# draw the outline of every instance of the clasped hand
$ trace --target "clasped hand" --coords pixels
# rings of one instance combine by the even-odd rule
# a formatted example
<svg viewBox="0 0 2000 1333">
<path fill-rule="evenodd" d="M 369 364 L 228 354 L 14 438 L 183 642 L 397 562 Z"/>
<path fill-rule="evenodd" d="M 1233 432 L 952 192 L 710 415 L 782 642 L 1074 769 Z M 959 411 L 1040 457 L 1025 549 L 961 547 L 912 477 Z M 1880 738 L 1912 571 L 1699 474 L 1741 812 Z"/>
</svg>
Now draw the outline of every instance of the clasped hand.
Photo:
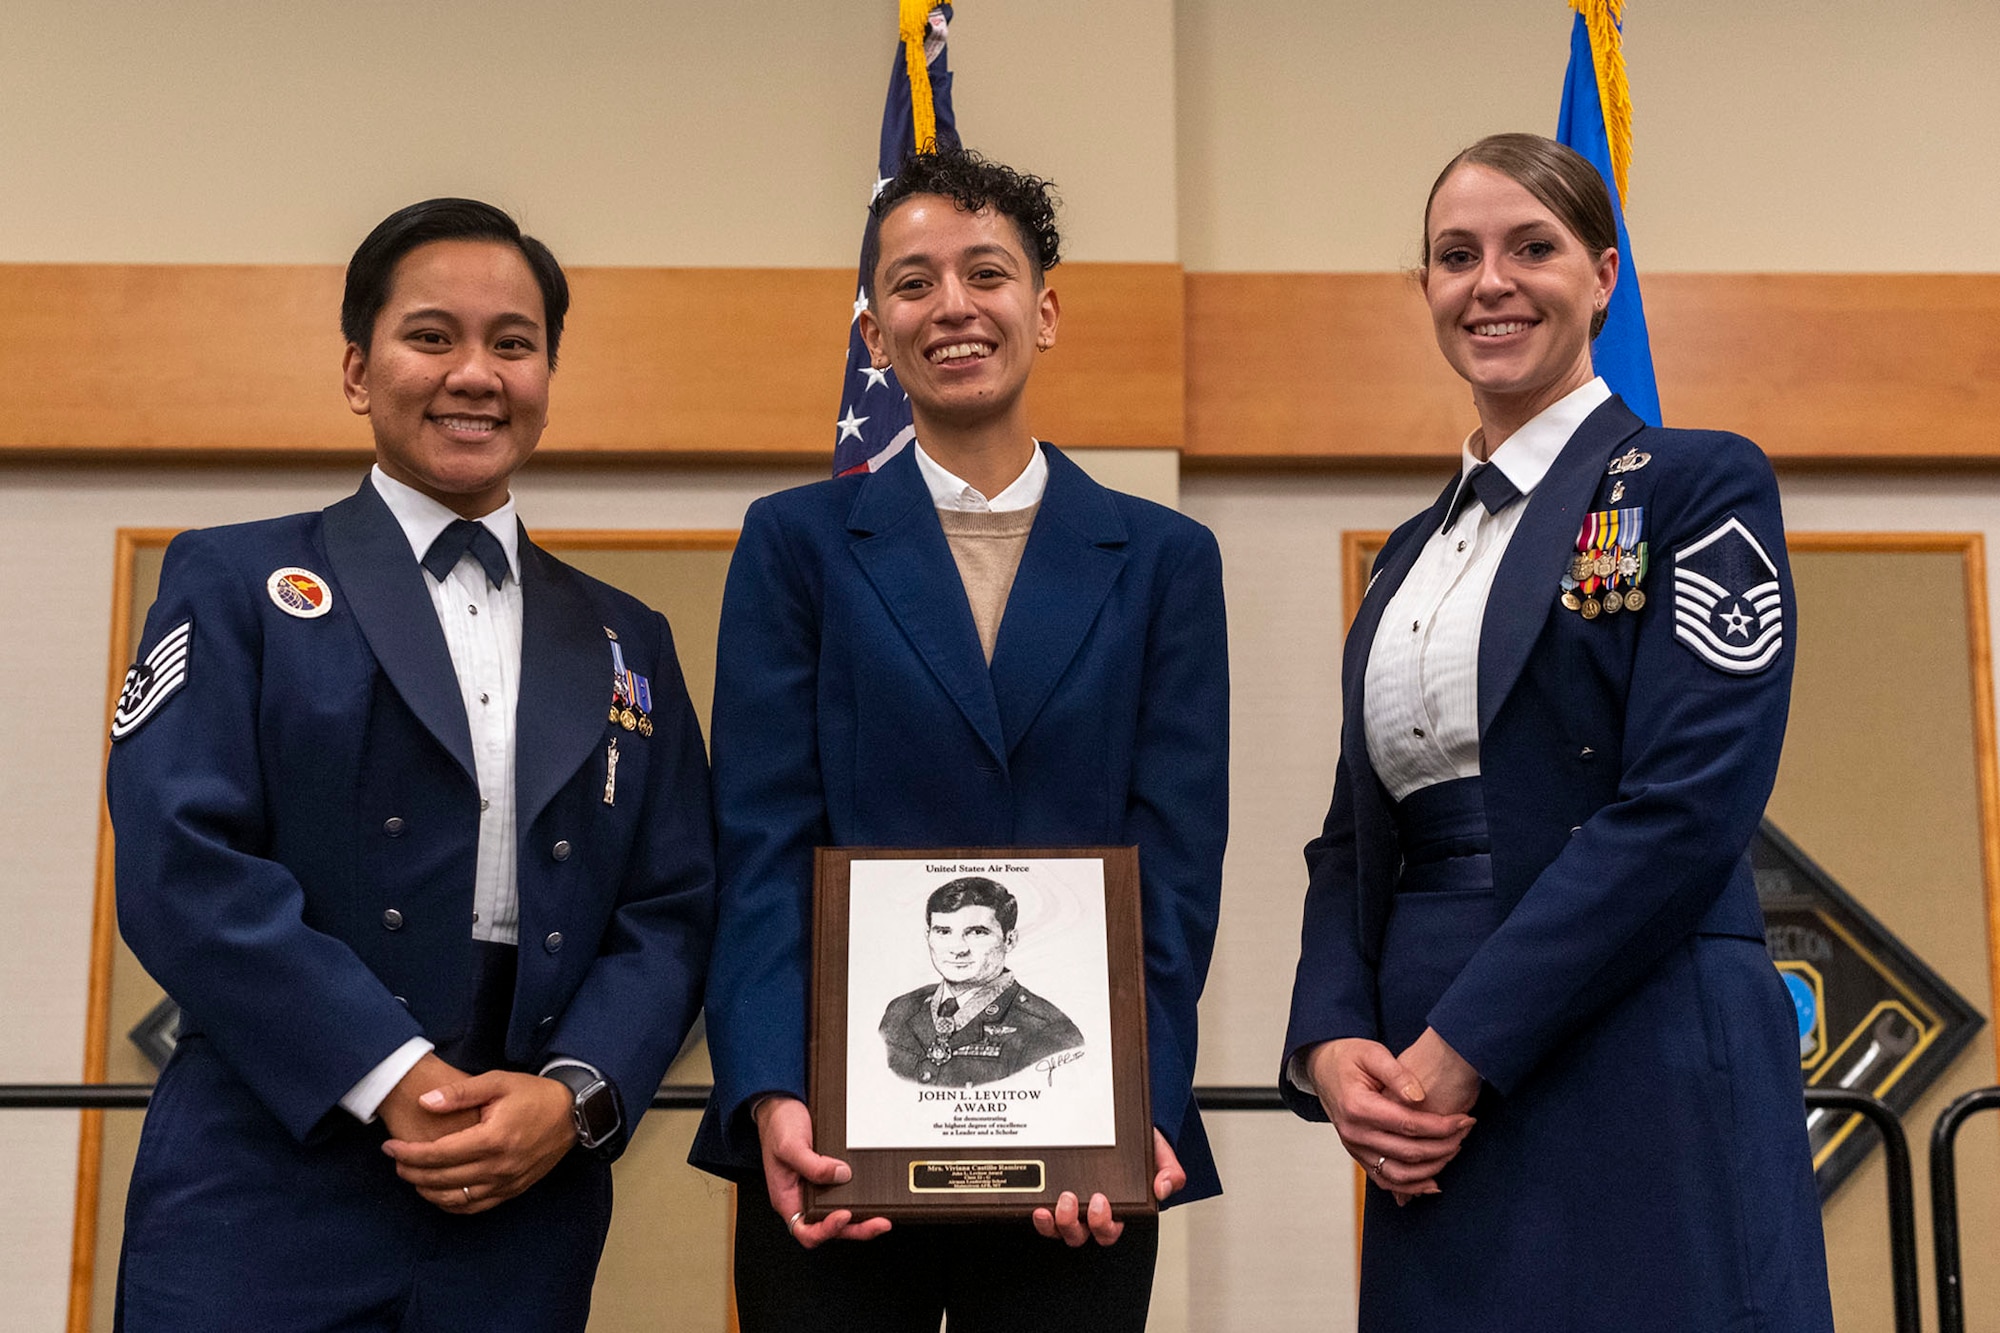
<svg viewBox="0 0 2000 1333">
<path fill-rule="evenodd" d="M 382 1103 L 379 1113 L 391 1135 L 382 1150 L 397 1162 L 397 1175 L 415 1187 L 420 1196 L 447 1212 L 468 1215 L 486 1211 L 522 1193 L 549 1172 L 576 1143 L 570 1090 L 555 1079 L 501 1070 L 469 1077 L 433 1055 L 427 1055 Z"/>
<path fill-rule="evenodd" d="M 846 1183 L 853 1175 L 846 1163 L 814 1151 L 811 1114 L 798 1099 L 774 1094 L 759 1101 L 752 1113 L 758 1127 L 769 1200 L 801 1246 L 810 1249 L 833 1239 L 869 1240 L 892 1229 L 889 1220 L 880 1217 L 856 1221 L 850 1209 L 837 1209 L 816 1224 L 803 1219 L 803 1180 L 822 1185 Z M 1053 1208 L 1035 1209 L 1032 1222 L 1039 1234 L 1075 1247 L 1090 1243 L 1111 1245 L 1120 1238 L 1125 1225 L 1117 1221 L 1104 1194 L 1094 1194 L 1086 1207 L 1073 1192 L 1064 1191 Z M 1155 1199 L 1164 1200 L 1186 1184 L 1186 1174 L 1165 1138 L 1155 1129 L 1156 1173 L 1153 1184 Z"/>
<path fill-rule="evenodd" d="M 1344 1146 L 1377 1185 L 1393 1194 L 1400 1206 L 1421 1195 L 1442 1193 L 1435 1176 L 1458 1154 L 1476 1121 L 1468 1113 L 1479 1096 L 1479 1073 L 1432 1030 L 1428 1030 L 1399 1057 L 1377 1042 L 1359 1037 L 1329 1041 L 1312 1048 L 1307 1059 L 1307 1073 Z"/>
</svg>

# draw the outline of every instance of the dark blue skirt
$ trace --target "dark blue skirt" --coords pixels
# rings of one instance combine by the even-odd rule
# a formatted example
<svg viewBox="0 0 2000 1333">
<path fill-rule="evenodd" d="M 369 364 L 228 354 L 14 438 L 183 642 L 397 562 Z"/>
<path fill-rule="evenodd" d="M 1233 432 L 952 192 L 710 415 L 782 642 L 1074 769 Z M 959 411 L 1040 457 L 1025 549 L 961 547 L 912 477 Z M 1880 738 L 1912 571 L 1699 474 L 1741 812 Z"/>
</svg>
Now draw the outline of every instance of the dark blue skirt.
<svg viewBox="0 0 2000 1333">
<path fill-rule="evenodd" d="M 1512 1330 L 1546 1333 L 1831 1333 L 1823 1239 L 1804 1126 L 1794 1012 L 1760 939 L 1695 933 L 1504 1098 L 1488 1087 L 1463 1151 L 1437 1178 L 1442 1192 L 1399 1209 L 1386 1191 L 1367 1186 L 1359 1327 L 1362 1333 L 1465 1333 Z M 1503 917 L 1494 893 L 1479 779 L 1464 779 L 1412 793 L 1396 811 L 1405 865 L 1377 968 L 1384 1042 L 1399 1052 L 1424 1031 L 1429 1011 Z"/>
</svg>

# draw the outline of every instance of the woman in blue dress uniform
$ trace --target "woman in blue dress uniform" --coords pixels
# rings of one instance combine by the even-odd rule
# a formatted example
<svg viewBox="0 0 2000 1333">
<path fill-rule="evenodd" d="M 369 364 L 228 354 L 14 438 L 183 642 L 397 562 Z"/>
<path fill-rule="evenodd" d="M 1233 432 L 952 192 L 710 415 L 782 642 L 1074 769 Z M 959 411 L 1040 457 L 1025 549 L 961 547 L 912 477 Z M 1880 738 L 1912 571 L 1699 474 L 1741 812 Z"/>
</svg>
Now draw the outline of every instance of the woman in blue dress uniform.
<svg viewBox="0 0 2000 1333">
<path fill-rule="evenodd" d="M 1471 387 L 1480 422 L 1436 504 L 1398 529 L 1383 548 L 1344 649 L 1342 751 L 1324 832 L 1309 845 L 1303 937 L 1280 1086 L 1300 1116 L 1330 1121 L 1368 1176 L 1359 1327 L 1368 1330 L 1830 1330 L 1832 1326 L 1791 1006 L 1766 954 L 1747 852 L 1778 767 L 1793 663 L 1792 595 L 1776 483 L 1760 450 L 1734 434 L 1648 428 L 1592 373 L 1590 348 L 1618 274 L 1614 219 L 1602 181 L 1585 159 L 1547 139 L 1509 134 L 1484 139 L 1450 162 L 1431 190 L 1420 278 L 1443 355 Z"/>
</svg>

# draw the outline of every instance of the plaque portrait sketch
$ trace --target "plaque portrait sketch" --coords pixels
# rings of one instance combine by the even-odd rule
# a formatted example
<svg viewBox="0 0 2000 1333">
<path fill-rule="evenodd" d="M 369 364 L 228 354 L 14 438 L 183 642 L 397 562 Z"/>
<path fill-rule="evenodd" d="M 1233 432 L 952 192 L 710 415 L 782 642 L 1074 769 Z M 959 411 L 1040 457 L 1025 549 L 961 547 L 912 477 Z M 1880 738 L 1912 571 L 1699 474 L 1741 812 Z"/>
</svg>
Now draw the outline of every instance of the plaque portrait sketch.
<svg viewBox="0 0 2000 1333">
<path fill-rule="evenodd" d="M 938 860 L 855 860 L 849 873 L 848 1138 L 849 1147 L 915 1148 L 980 1142 L 1021 1146 L 1108 1144 L 1114 1139 L 1103 865 L 1095 859 L 949 859 Z"/>
<path fill-rule="evenodd" d="M 994 1082 L 1012 1076 L 1034 1062 L 1067 1052 L 1081 1054 L 1085 1039 L 1072 1021 L 1054 1004 L 1026 990 L 1005 962 L 1019 941 L 1019 900 L 998 881 L 980 875 L 962 875 L 931 891 L 925 910 L 926 940 L 939 981 L 922 985 L 890 1002 L 880 1025 L 891 1071 L 912 1082 L 954 1087 Z"/>
<path fill-rule="evenodd" d="M 1104 1193 L 1122 1213 L 1152 1213 L 1153 1152 L 1147 1076 L 1145 992 L 1137 848 L 822 848 L 816 854 L 809 1103 L 820 1150 L 849 1161 L 851 1181 L 808 1188 L 806 1214 L 817 1218 L 834 1208 L 902 1219 L 1022 1216 L 1066 1190 Z"/>
</svg>

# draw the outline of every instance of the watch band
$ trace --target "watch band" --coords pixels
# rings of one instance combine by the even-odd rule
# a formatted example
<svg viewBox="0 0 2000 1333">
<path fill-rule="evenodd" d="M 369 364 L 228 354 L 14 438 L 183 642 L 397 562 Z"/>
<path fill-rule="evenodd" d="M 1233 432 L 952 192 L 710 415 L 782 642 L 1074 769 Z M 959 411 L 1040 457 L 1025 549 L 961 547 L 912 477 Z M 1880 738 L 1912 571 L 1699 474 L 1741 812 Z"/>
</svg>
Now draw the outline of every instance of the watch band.
<svg viewBox="0 0 2000 1333">
<path fill-rule="evenodd" d="M 544 1075 L 564 1084 L 572 1094 L 571 1114 L 579 1147 L 587 1151 L 599 1152 L 615 1139 L 623 1124 L 622 1111 L 615 1087 L 593 1069 L 579 1064 L 561 1064 L 548 1069 Z"/>
</svg>

